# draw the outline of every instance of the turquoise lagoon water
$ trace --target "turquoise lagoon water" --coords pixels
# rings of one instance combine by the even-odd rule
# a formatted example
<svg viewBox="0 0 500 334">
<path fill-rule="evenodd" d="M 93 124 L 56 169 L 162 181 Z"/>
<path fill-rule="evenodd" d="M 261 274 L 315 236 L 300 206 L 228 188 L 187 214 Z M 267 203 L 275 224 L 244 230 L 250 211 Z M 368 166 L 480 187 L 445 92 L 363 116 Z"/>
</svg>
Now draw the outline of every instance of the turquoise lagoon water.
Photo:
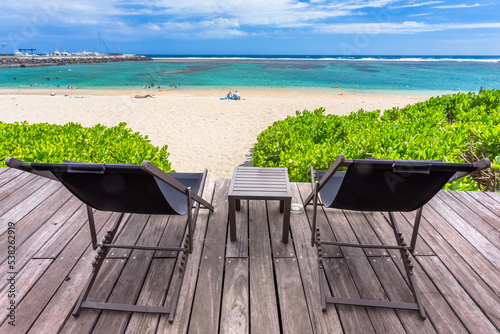
<svg viewBox="0 0 500 334">
<path fill-rule="evenodd" d="M 340 90 L 370 93 L 409 94 L 435 95 L 456 92 L 478 91 L 482 87 L 486 89 L 500 89 L 500 57 L 479 56 L 469 57 L 376 56 L 343 57 L 329 56 L 188 56 L 148 55 L 154 58 L 153 61 L 22 68 L 0 68 L 0 88 L 36 88 L 54 89 L 72 86 L 77 88 L 108 89 L 137 89 L 153 83 L 169 90 L 171 84 L 181 84 L 181 89 L 211 89 L 218 88 L 241 89 L 247 88 L 270 89 L 305 89 L 330 90 L 337 86 Z"/>
</svg>

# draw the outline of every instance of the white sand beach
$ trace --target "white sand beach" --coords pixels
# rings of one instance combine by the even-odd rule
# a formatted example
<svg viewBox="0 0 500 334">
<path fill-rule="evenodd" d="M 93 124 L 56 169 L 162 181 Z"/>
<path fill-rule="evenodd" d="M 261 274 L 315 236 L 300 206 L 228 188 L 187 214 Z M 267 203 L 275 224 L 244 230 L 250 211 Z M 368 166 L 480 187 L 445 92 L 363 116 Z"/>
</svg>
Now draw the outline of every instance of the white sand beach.
<svg viewBox="0 0 500 334">
<path fill-rule="evenodd" d="M 306 91 L 274 90 L 240 90 L 243 100 L 237 101 L 219 100 L 228 90 L 119 90 L 55 90 L 56 96 L 50 96 L 51 90 L 30 90 L 2 89 L 0 93 L 0 121 L 6 122 L 25 121 L 32 123 L 48 122 L 54 124 L 64 124 L 68 122 L 76 122 L 86 126 L 92 126 L 99 123 L 108 126 L 114 126 L 121 122 L 126 122 L 128 127 L 149 138 L 153 144 L 159 146 L 168 145 L 169 159 L 174 169 L 179 172 L 201 171 L 205 166 L 209 171 L 209 177 L 231 178 L 234 166 L 250 163 L 252 149 L 258 134 L 274 122 L 295 114 L 296 110 L 313 110 L 324 106 L 327 113 L 344 115 L 362 108 L 368 111 L 403 106 L 428 99 L 415 96 L 366 95 L 336 91 L 315 93 Z M 153 94 L 155 98 L 136 99 L 132 97 L 137 94 Z"/>
</svg>

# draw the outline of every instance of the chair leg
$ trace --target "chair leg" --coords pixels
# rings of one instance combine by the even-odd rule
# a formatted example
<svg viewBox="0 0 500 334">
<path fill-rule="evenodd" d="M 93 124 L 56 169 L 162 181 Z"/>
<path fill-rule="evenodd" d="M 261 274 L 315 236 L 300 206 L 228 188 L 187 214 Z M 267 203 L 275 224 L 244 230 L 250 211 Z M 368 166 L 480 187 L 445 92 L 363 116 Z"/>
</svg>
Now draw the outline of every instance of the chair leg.
<svg viewBox="0 0 500 334">
<path fill-rule="evenodd" d="M 106 257 L 110 247 L 105 246 L 101 246 L 98 250 L 94 260 L 92 264 L 92 273 L 77 301 L 71 314 L 76 317 L 78 316 L 81 309 L 81 305 L 86 299 L 92 287 L 104 261 Z M 114 236 L 114 233 L 107 232 L 102 242 L 104 244 L 111 243 Z"/>
<path fill-rule="evenodd" d="M 184 249 L 181 256 L 179 265 L 178 269 L 179 273 L 178 279 L 175 288 L 173 298 L 170 305 L 169 323 L 173 323 L 178 302 L 183 281 L 189 255 L 191 253 L 189 250 L 189 236 L 186 236 L 184 243 Z"/>
<path fill-rule="evenodd" d="M 326 304 L 333 304 L 352 305 L 368 307 L 377 307 L 397 309 L 401 309 L 419 311 L 422 319 L 426 320 L 426 314 L 422 304 L 419 292 L 413 273 L 413 266 L 411 262 L 411 256 L 410 249 L 405 242 L 401 232 L 399 230 L 392 212 L 389 212 L 390 221 L 397 241 L 397 245 L 368 245 L 336 242 L 332 241 L 321 241 L 319 233 L 319 227 L 315 227 L 315 240 L 318 251 L 318 257 L 320 282 L 321 306 L 324 311 L 326 308 Z M 329 245 L 333 245 L 346 247 L 399 249 L 405 270 L 408 285 L 414 297 L 414 302 L 410 303 L 404 302 L 376 300 L 351 298 L 332 297 L 326 296 L 323 278 L 322 244 Z"/>
<path fill-rule="evenodd" d="M 418 234 L 422 213 L 423 207 L 422 207 L 417 210 L 415 220 L 414 225 L 411 242 L 410 244 L 412 255 L 415 250 L 415 246 Z"/>
<path fill-rule="evenodd" d="M 191 207 L 192 203 L 191 194 L 191 190 L 189 186 L 187 189 L 187 199 L 188 203 L 187 208 L 188 208 L 187 217 L 188 232 L 187 232 L 189 244 L 189 253 L 192 253 L 193 247 L 193 231 L 194 233 L 192 214 Z"/>
<path fill-rule="evenodd" d="M 409 286 L 414 298 L 414 300 L 417 305 L 422 319 L 425 319 L 426 317 L 425 311 L 421 302 L 418 288 L 414 279 L 413 272 L 413 265 L 411 261 L 410 251 L 404 249 L 400 249 L 400 252 Z M 389 212 L 390 219 L 395 235 L 398 246 L 401 246 L 407 248 L 407 245 L 402 234 L 399 230 L 393 213 Z M 412 240 L 416 240 L 416 234 L 418 234 L 418 223 L 414 228 Z M 418 220 L 420 221 L 421 207 L 417 213 Z M 410 250 L 414 251 L 414 247 Z"/>
<path fill-rule="evenodd" d="M 82 304 L 86 299 L 94 283 L 98 273 L 106 257 L 110 247 L 104 246 L 104 244 L 111 244 L 122 221 L 125 213 L 121 213 L 117 219 L 112 229 L 106 233 L 102 241 L 102 244 L 97 251 L 95 258 L 92 264 L 92 272 L 90 277 L 78 299 L 72 312 L 72 316 L 78 316 Z M 87 211 L 89 215 L 89 222 L 92 221 L 91 226 L 91 235 L 93 231 L 92 242 L 93 248 L 95 244 L 94 240 L 96 237 L 95 232 L 94 221 L 91 207 L 87 206 Z"/>
<path fill-rule="evenodd" d="M 314 192 L 313 199 L 313 215 L 312 219 L 311 236 L 311 246 L 314 246 L 315 242 L 316 221 L 317 214 L 317 210 L 318 190 L 318 185 L 317 181 L 314 185 L 313 194 Z"/>
<path fill-rule="evenodd" d="M 323 262 L 322 251 L 319 226 L 316 229 L 316 243 L 317 247 L 318 263 L 318 274 L 320 289 L 320 294 L 322 311 L 325 312 L 326 310 L 326 299 L 325 284 L 323 276 Z"/>
<path fill-rule="evenodd" d="M 88 218 L 90 233 L 91 238 L 92 246 L 94 250 L 97 248 L 97 238 L 96 234 L 94 218 L 92 208 L 88 205 L 86 205 Z"/>
</svg>

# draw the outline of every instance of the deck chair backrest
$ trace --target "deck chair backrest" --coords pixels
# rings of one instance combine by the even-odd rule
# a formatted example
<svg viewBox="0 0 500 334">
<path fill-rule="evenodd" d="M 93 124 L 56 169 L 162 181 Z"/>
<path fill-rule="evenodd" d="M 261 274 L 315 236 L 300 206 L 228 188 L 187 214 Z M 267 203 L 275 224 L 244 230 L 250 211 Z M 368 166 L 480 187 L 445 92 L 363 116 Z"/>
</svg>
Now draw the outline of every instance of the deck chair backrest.
<svg viewBox="0 0 500 334">
<path fill-rule="evenodd" d="M 30 163 L 33 169 L 40 172 L 49 171 L 61 182 L 78 198 L 90 206 L 99 210 L 106 211 L 153 214 L 185 214 L 187 210 L 187 196 L 163 181 L 143 170 L 140 165 L 114 164 L 82 163 L 66 162 L 68 163 Z M 181 178 L 186 174 L 179 173 L 175 178 Z"/>
<path fill-rule="evenodd" d="M 326 185 L 321 193 L 324 206 L 351 210 L 374 211 L 412 211 L 421 207 L 431 199 L 450 179 L 456 172 L 472 172 L 476 167 L 472 164 L 446 163 L 434 161 L 426 161 L 368 159 L 364 160 L 353 160 L 346 172 L 337 172 Z M 328 192 L 328 183 L 340 185 L 340 187 L 333 187 Z M 343 182 L 338 182 L 341 177 Z"/>
</svg>

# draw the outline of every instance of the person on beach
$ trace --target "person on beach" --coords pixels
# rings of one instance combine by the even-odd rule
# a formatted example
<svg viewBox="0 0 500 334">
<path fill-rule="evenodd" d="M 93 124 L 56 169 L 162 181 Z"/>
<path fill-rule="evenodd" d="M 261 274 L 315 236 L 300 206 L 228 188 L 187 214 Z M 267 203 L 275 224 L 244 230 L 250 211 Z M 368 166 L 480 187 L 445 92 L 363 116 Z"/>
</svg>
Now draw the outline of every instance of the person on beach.
<svg viewBox="0 0 500 334">
<path fill-rule="evenodd" d="M 229 91 L 226 97 L 228 99 L 232 99 L 232 95 L 231 91 Z"/>
<path fill-rule="evenodd" d="M 239 91 L 235 91 L 232 96 L 234 100 L 240 100 L 241 98 L 238 92 Z"/>
<path fill-rule="evenodd" d="M 145 94 L 147 95 L 136 95 L 133 97 L 137 99 L 146 98 L 154 98 L 154 96 L 150 94 Z"/>
</svg>

